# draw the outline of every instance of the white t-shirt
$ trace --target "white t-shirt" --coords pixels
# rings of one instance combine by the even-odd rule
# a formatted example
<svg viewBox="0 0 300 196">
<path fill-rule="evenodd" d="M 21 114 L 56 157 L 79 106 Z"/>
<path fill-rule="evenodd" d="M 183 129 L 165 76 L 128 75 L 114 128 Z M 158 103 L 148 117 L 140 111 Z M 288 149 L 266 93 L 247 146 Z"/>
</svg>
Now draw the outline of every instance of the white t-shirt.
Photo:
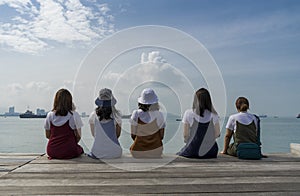
<svg viewBox="0 0 300 196">
<path fill-rule="evenodd" d="M 228 129 L 234 131 L 236 130 L 236 121 L 237 121 L 242 124 L 247 125 L 251 124 L 254 121 L 256 128 L 257 126 L 257 120 L 255 116 L 254 115 L 247 112 L 241 112 L 234 114 L 230 116 L 226 125 L 226 129 Z"/>
<path fill-rule="evenodd" d="M 96 113 L 96 111 L 93 111 L 90 115 L 89 119 L 89 123 L 91 124 L 95 124 L 95 119 L 98 119 L 98 117 Z M 111 118 L 113 118 L 121 128 L 122 122 L 122 121 L 121 117 L 116 115 L 112 115 Z"/>
<path fill-rule="evenodd" d="M 50 130 L 50 125 L 51 123 L 56 126 L 60 126 L 64 125 L 69 119 L 69 126 L 73 129 L 80 129 L 83 125 L 83 123 L 79 114 L 75 111 L 71 112 L 74 114 L 71 114 L 70 112 L 65 116 L 56 116 L 55 113 L 56 112 L 50 111 L 47 115 L 44 126 L 45 130 Z"/>
<path fill-rule="evenodd" d="M 149 123 L 156 119 L 157 121 L 157 126 L 160 128 L 165 128 L 165 119 L 162 113 L 163 112 L 161 112 L 157 110 L 153 111 L 149 111 L 145 112 L 143 110 L 139 109 L 138 110 L 134 110 L 129 121 L 130 121 L 131 125 L 136 126 L 137 126 L 138 118 L 145 123 Z"/>
<path fill-rule="evenodd" d="M 207 123 L 211 121 L 212 118 L 214 125 L 218 123 L 219 123 L 219 116 L 217 114 L 213 113 L 208 110 L 204 110 L 203 117 L 202 117 L 194 112 L 192 109 L 187 109 L 189 110 L 186 110 L 183 116 L 182 121 L 183 123 L 191 125 L 189 126 L 191 127 L 193 125 L 194 119 L 198 122 L 203 123 Z"/>
</svg>

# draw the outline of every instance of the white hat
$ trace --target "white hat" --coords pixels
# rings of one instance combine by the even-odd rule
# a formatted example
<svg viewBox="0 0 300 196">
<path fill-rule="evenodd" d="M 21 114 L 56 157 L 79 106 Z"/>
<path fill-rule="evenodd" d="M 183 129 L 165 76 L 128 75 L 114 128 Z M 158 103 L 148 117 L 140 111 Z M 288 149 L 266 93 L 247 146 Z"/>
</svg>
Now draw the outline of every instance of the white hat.
<svg viewBox="0 0 300 196">
<path fill-rule="evenodd" d="M 99 90 L 99 97 L 95 100 L 95 104 L 99 106 L 114 106 L 116 103 L 117 102 L 113 95 L 111 90 L 106 88 Z"/>
<path fill-rule="evenodd" d="M 147 88 L 143 90 L 139 98 L 138 97 L 138 102 L 142 104 L 148 104 L 146 105 L 158 103 L 158 98 L 153 89 Z"/>
</svg>

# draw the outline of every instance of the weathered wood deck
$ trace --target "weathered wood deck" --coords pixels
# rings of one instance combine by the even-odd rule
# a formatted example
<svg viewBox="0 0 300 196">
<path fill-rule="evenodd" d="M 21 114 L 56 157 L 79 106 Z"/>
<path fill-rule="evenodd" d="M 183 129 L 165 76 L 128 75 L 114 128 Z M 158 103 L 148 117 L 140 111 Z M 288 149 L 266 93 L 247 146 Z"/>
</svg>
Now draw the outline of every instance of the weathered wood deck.
<svg viewBox="0 0 300 196">
<path fill-rule="evenodd" d="M 155 165 L 157 161 L 149 160 L 145 162 L 126 156 L 120 159 L 114 160 L 108 164 L 100 161 L 91 159 L 86 156 L 70 160 L 48 160 L 46 156 L 35 154 L 0 154 L 0 195 L 22 195 L 26 194 L 31 195 L 49 195 L 53 194 L 62 195 L 86 195 L 103 194 L 107 195 L 138 194 L 168 194 L 223 195 L 227 194 L 234 195 L 300 195 L 300 157 L 295 157 L 290 154 L 270 154 L 268 158 L 252 161 L 240 160 L 236 158 L 223 155 L 216 159 L 196 160 L 192 159 L 176 158 L 174 161 L 172 156 L 167 157 L 161 161 L 161 167 Z M 153 166 L 158 168 L 148 170 L 142 170 Z M 165 159 L 170 159 L 168 164 L 164 164 Z M 130 171 L 139 169 L 141 171 Z"/>
</svg>

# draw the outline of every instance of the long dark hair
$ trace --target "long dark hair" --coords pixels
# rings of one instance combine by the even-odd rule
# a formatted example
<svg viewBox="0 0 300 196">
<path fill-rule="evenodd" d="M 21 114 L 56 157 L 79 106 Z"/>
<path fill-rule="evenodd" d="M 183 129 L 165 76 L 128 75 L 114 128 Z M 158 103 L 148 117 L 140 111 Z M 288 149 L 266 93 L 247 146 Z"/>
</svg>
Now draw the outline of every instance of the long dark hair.
<svg viewBox="0 0 300 196">
<path fill-rule="evenodd" d="M 66 116 L 68 113 L 69 111 L 72 115 L 72 96 L 70 92 L 66 89 L 61 89 L 57 91 L 54 100 L 54 102 L 52 111 L 56 112 L 55 113 L 55 115 L 62 116 Z"/>
<path fill-rule="evenodd" d="M 238 97 L 238 99 L 237 99 L 235 104 L 236 104 L 237 111 L 238 110 L 242 112 L 244 112 L 248 110 L 249 108 L 249 102 L 247 98 L 243 97 Z"/>
<path fill-rule="evenodd" d="M 112 108 L 111 106 L 107 106 L 103 107 L 104 106 L 98 106 L 95 110 L 97 115 L 99 119 L 99 121 L 103 120 L 103 119 L 107 120 L 112 119 L 111 115 L 112 113 Z"/>
<path fill-rule="evenodd" d="M 204 112 L 206 109 L 211 112 L 216 113 L 217 113 L 213 107 L 209 91 L 203 87 L 195 92 L 194 98 L 193 105 L 192 107 L 195 112 L 202 117 L 204 116 Z"/>
</svg>

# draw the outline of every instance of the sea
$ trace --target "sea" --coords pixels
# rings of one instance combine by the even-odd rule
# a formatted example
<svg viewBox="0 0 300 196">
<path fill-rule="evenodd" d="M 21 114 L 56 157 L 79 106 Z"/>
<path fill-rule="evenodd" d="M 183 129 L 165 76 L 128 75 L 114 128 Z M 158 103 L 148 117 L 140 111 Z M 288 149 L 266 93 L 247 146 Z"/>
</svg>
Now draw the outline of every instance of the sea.
<svg viewBox="0 0 300 196">
<path fill-rule="evenodd" d="M 45 119 L 22 119 L 18 117 L 0 117 L 0 153 L 45 153 L 47 142 L 45 135 L 45 131 L 43 127 Z M 300 119 L 293 117 L 268 117 L 266 118 L 261 118 L 261 131 L 262 149 L 263 153 L 285 153 L 290 152 L 290 143 L 300 143 Z M 180 150 L 184 145 L 182 123 L 174 118 L 167 118 L 165 136 L 163 141 L 164 145 L 164 153 L 174 154 Z M 132 140 L 130 136 L 130 125 L 128 119 L 123 119 L 122 124 L 122 131 L 119 139 L 124 153 L 129 153 L 129 148 L 132 143 Z M 82 118 L 84 125 L 82 129 L 82 139 L 79 144 L 84 148 L 85 152 L 89 152 L 92 145 L 93 141 L 88 122 L 88 117 Z M 223 147 L 223 143 L 225 132 L 225 125 L 227 121 L 227 117 L 222 122 L 221 136 L 217 141 L 219 147 L 219 151 L 221 151 Z"/>
</svg>

